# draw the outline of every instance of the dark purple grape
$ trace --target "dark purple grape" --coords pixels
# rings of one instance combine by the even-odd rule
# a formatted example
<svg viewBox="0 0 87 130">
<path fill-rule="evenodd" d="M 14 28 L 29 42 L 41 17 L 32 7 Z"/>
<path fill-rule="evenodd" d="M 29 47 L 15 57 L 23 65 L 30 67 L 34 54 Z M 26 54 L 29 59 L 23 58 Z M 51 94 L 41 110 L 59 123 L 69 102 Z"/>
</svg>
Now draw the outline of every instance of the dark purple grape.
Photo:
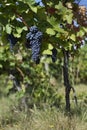
<svg viewBox="0 0 87 130">
<path fill-rule="evenodd" d="M 13 48 L 17 42 L 17 38 L 15 38 L 13 34 L 9 34 L 8 37 L 8 39 L 10 43 L 10 50 L 13 51 Z"/>
<path fill-rule="evenodd" d="M 39 31 L 35 34 L 34 39 L 42 40 L 42 36 L 43 36 L 42 32 Z"/>
<path fill-rule="evenodd" d="M 26 38 L 28 43 L 27 44 L 28 46 L 30 45 L 32 51 L 32 59 L 36 64 L 39 64 L 40 61 L 40 46 L 41 46 L 42 36 L 43 36 L 42 32 L 38 31 L 38 28 L 35 26 L 30 27 L 30 32 L 29 33 L 27 33 Z M 28 44 L 29 44 L 29 45 Z"/>
<path fill-rule="evenodd" d="M 52 51 L 52 61 L 55 62 L 56 62 L 57 58 L 57 52 L 56 48 L 53 48 Z"/>
<path fill-rule="evenodd" d="M 30 31 L 26 36 L 26 39 L 30 41 L 33 40 L 34 34 L 33 35 Z"/>
<path fill-rule="evenodd" d="M 31 34 L 32 33 L 36 33 L 38 30 L 37 26 L 31 26 L 30 29 Z"/>
</svg>

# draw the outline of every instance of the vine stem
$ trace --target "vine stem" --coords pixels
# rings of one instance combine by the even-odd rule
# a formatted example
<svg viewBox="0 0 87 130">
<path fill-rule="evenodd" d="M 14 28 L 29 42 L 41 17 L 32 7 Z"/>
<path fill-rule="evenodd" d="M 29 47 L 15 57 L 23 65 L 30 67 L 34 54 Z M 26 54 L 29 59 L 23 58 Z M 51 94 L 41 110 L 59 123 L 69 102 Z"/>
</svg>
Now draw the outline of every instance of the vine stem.
<svg viewBox="0 0 87 130">
<path fill-rule="evenodd" d="M 28 25 L 24 19 L 19 13 L 15 11 L 15 15 L 20 19 L 27 28 L 29 31 L 29 26 Z"/>
<path fill-rule="evenodd" d="M 24 74 L 20 68 L 18 67 L 15 68 L 20 72 L 20 73 L 22 77 L 23 78 L 24 78 Z"/>
<path fill-rule="evenodd" d="M 64 83 L 65 89 L 65 95 L 66 105 L 66 109 L 69 113 L 70 111 L 70 96 L 71 88 L 74 94 L 74 99 L 77 106 L 77 99 L 75 91 L 75 89 L 71 86 L 69 78 L 69 73 L 68 69 L 69 65 L 68 67 L 69 61 L 69 52 L 64 49 L 63 50 L 64 61 L 63 70 Z"/>
</svg>

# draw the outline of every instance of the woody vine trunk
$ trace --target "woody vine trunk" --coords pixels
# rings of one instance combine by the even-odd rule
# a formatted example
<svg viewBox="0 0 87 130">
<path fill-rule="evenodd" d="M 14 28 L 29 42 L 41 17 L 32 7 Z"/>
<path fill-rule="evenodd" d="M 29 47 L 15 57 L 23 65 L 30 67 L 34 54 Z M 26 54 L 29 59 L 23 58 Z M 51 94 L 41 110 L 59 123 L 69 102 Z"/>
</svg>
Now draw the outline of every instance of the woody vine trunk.
<svg viewBox="0 0 87 130">
<path fill-rule="evenodd" d="M 66 109 L 69 113 L 70 109 L 70 96 L 71 86 L 69 80 L 68 66 L 69 60 L 69 56 L 68 51 L 67 51 L 63 49 L 64 62 L 63 65 L 63 75 L 64 79 L 65 93 L 65 97 L 66 105 Z"/>
</svg>

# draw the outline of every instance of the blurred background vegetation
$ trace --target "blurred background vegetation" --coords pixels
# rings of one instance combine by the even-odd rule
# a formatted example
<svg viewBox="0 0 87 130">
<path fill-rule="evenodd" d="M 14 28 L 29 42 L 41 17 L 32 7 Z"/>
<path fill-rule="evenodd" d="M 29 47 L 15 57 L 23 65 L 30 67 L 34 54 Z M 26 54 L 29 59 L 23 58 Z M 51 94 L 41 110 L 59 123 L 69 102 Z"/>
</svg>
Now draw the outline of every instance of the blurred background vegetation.
<svg viewBox="0 0 87 130">
<path fill-rule="evenodd" d="M 64 94 L 65 88 L 63 84 L 62 67 L 63 64 L 62 61 L 63 60 L 58 58 L 55 64 L 52 63 L 51 58 L 52 57 L 43 57 L 41 58 L 41 62 L 40 64 L 36 66 L 32 61 L 25 62 L 22 65 L 19 63 L 21 70 L 16 68 L 15 69 L 15 74 L 13 70 L 14 65 L 12 65 L 12 70 L 8 74 L 4 73 L 0 75 L 0 103 L 1 101 L 0 110 L 0 129 L 7 130 L 7 129 L 11 130 L 25 130 L 23 129 L 29 130 L 33 129 L 38 130 L 44 130 L 44 129 L 48 130 L 52 129 L 53 130 L 57 129 L 60 130 L 72 130 L 72 128 L 75 130 L 86 130 L 87 126 L 87 73 L 87 45 L 84 45 L 81 49 L 80 54 L 75 57 L 70 57 L 69 69 L 69 73 L 71 85 L 73 85 L 76 91 L 78 102 L 78 106 L 75 105 L 74 100 L 73 94 L 71 91 L 71 117 L 67 117 L 67 116 L 64 111 L 65 103 L 65 92 Z M 16 79 L 21 83 L 16 84 L 20 89 L 14 87 L 14 79 L 11 74 L 15 75 Z M 64 126 L 64 123 L 66 123 L 66 126 Z M 6 65 L 6 63 L 3 64 Z"/>
</svg>

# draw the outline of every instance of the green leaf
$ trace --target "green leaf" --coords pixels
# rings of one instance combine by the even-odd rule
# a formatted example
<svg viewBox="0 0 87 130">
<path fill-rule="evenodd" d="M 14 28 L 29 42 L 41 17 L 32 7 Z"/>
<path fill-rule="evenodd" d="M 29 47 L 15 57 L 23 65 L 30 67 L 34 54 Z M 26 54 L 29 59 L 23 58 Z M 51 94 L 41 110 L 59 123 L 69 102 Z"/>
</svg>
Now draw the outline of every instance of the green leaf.
<svg viewBox="0 0 87 130">
<path fill-rule="evenodd" d="M 50 50 L 54 49 L 53 48 L 52 44 L 48 44 L 48 49 Z"/>
<path fill-rule="evenodd" d="M 72 20 L 73 14 L 67 14 L 69 15 L 64 15 L 63 18 L 64 22 L 66 19 L 69 24 L 73 23 L 72 22 Z"/>
<path fill-rule="evenodd" d="M 63 15 L 65 15 L 67 11 L 67 8 L 63 6 L 62 2 L 58 2 L 60 3 L 57 5 L 55 5 L 55 7 L 58 11 L 58 14 Z"/>
<path fill-rule="evenodd" d="M 2 41 L 4 45 L 7 45 L 8 41 L 7 37 L 7 33 L 5 32 L 6 31 L 2 32 L 1 42 Z"/>
<path fill-rule="evenodd" d="M 60 3 L 57 5 L 55 5 L 55 8 L 59 10 L 61 9 L 61 11 L 64 6 L 63 7 L 62 2 L 58 2 Z"/>
<path fill-rule="evenodd" d="M 44 8 L 38 8 L 37 13 L 37 18 L 43 22 L 43 20 L 46 20 L 46 16 L 47 17 L 45 13 L 44 14 L 45 10 Z"/>
<path fill-rule="evenodd" d="M 31 5 L 35 4 L 35 0 L 18 0 L 21 1 L 30 5 Z"/>
<path fill-rule="evenodd" d="M 10 25 L 8 23 L 6 26 L 6 30 L 7 34 L 11 34 L 12 29 Z"/>
<path fill-rule="evenodd" d="M 25 26 L 24 25 L 23 30 L 27 31 L 27 27 Z"/>
<path fill-rule="evenodd" d="M 19 35 L 21 34 L 23 30 L 27 31 L 27 27 L 25 25 L 23 28 L 19 27 L 16 27 L 16 30 Z M 19 37 L 19 36 L 18 35 L 18 37 Z"/>
<path fill-rule="evenodd" d="M 0 68 L 3 68 L 2 64 L 0 64 Z"/>
<path fill-rule="evenodd" d="M 8 21 L 7 20 L 9 19 L 5 19 L 7 18 L 2 15 L 4 14 L 0 14 L 0 24 L 5 25 L 6 25 Z M 0 11 L 0 13 L 1 13 L 1 12 Z"/>
<path fill-rule="evenodd" d="M 20 4 L 18 5 L 17 6 L 17 11 L 21 13 L 26 12 L 28 8 L 28 5 L 22 1 L 18 2 Z"/>
<path fill-rule="evenodd" d="M 61 33 L 67 33 L 65 30 L 57 25 L 58 26 L 54 27 L 54 30 Z"/>
<path fill-rule="evenodd" d="M 15 62 L 10 62 L 10 66 L 13 67 L 15 66 Z"/>
<path fill-rule="evenodd" d="M 31 9 L 34 13 L 37 13 L 37 7 L 36 7 L 29 5 Z"/>
<path fill-rule="evenodd" d="M 55 35 L 55 31 L 51 28 L 47 28 L 46 33 L 51 35 Z"/>
<path fill-rule="evenodd" d="M 25 2 L 30 4 L 31 5 L 35 4 L 35 0 L 24 0 Z"/>
<path fill-rule="evenodd" d="M 13 31 L 13 35 L 18 38 L 20 38 L 21 37 L 21 33 L 14 33 Z"/>
<path fill-rule="evenodd" d="M 43 54 L 49 55 L 52 55 L 52 51 L 48 49 L 46 50 L 45 51 L 44 49 Z"/>
<path fill-rule="evenodd" d="M 70 37 L 71 40 L 76 41 L 76 37 L 73 33 Z"/>
<path fill-rule="evenodd" d="M 87 28 L 85 27 L 83 27 L 83 32 L 84 30 L 87 34 Z"/>
<path fill-rule="evenodd" d="M 23 32 L 22 31 L 23 29 L 19 27 L 16 27 L 17 34 L 18 32 L 19 34 Z"/>
<path fill-rule="evenodd" d="M 84 36 L 85 32 L 81 29 L 78 33 L 77 31 L 77 36 L 81 36 L 80 37 Z"/>
<path fill-rule="evenodd" d="M 68 49 L 71 50 L 72 49 L 72 45 L 69 41 L 68 45 Z"/>
<path fill-rule="evenodd" d="M 48 22 L 53 26 L 58 25 L 58 23 L 57 19 L 53 16 L 51 17 L 47 17 L 47 22 Z"/>
</svg>

